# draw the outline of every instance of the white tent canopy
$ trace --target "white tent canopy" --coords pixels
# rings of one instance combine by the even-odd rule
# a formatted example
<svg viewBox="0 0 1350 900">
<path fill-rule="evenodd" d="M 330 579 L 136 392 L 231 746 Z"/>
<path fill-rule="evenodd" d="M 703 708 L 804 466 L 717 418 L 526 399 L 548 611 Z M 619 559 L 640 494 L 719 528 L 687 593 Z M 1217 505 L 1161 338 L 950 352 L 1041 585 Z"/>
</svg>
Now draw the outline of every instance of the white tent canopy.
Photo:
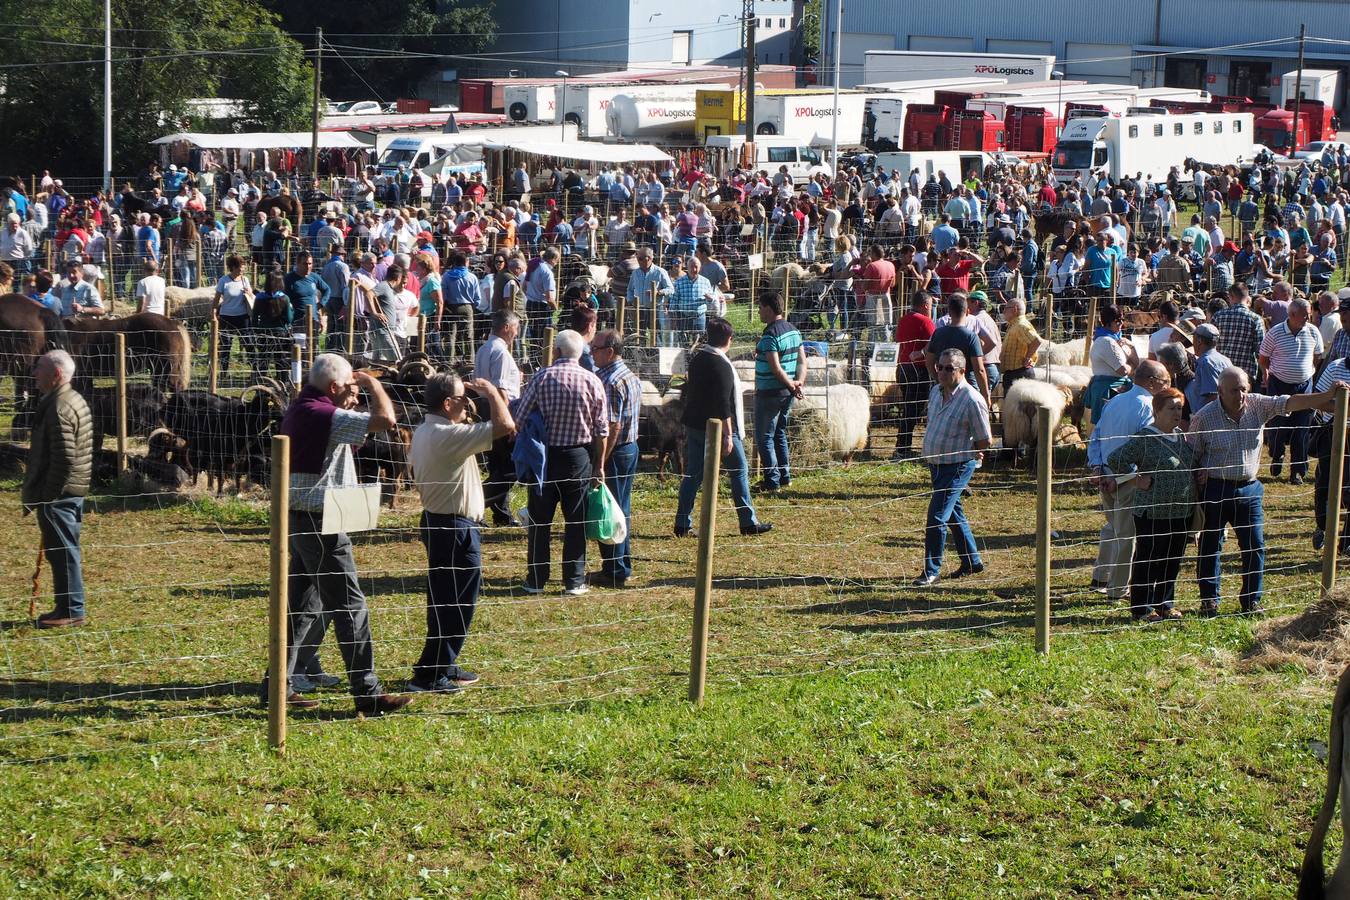
<svg viewBox="0 0 1350 900">
<path fill-rule="evenodd" d="M 584 141 L 569 142 L 555 141 L 515 141 L 498 138 L 484 140 L 481 145 L 490 149 L 509 149 L 528 154 L 583 161 L 614 163 L 660 161 L 669 161 L 673 158 L 653 145 L 637 144 L 607 144 Z"/>
<path fill-rule="evenodd" d="M 187 142 L 201 149 L 222 150 L 256 150 L 290 148 L 308 148 L 312 146 L 313 137 L 310 132 L 253 133 L 176 133 L 154 140 L 152 144 L 160 145 Z M 318 136 L 320 149 L 361 149 L 367 146 L 346 132 L 320 132 Z"/>
</svg>

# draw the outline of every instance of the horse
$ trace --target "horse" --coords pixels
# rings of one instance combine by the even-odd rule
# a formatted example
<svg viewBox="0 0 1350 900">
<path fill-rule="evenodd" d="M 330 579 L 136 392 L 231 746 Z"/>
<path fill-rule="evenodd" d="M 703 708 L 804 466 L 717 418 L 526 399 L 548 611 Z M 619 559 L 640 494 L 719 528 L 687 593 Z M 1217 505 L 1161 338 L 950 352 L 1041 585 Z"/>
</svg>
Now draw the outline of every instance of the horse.
<svg viewBox="0 0 1350 900">
<path fill-rule="evenodd" d="M 23 295 L 10 293 L 0 297 L 0 378 L 7 374 L 13 378 L 15 387 L 15 411 L 23 410 L 28 402 L 37 400 L 32 373 L 34 363 L 41 354 L 51 349 L 69 349 L 68 336 L 58 316 L 43 305 Z"/>
<path fill-rule="evenodd" d="M 88 379 L 113 376 L 115 372 L 115 334 L 122 333 L 126 339 L 127 374 L 148 371 L 156 388 L 163 391 L 185 391 L 190 383 L 191 359 L 191 342 L 184 324 L 155 313 L 145 312 L 121 318 L 70 318 L 65 323 L 70 339 L 70 351 L 77 364 L 77 377 Z"/>
<path fill-rule="evenodd" d="M 1343 775 L 1347 747 L 1345 741 L 1346 715 L 1350 700 L 1350 666 L 1340 676 L 1332 707 L 1327 765 L 1327 784 L 1322 804 L 1308 841 L 1300 872 L 1297 900 L 1345 900 L 1350 897 L 1350 830 L 1350 783 Z M 1334 814 L 1338 798 L 1341 802 L 1342 842 L 1340 859 L 1330 882 L 1324 883 L 1323 854 L 1327 832 Z"/>
<path fill-rule="evenodd" d="M 1083 218 L 1079 215 L 1060 208 L 1045 211 L 1034 213 L 1035 233 L 1035 241 L 1037 245 L 1043 247 L 1046 239 L 1059 237 L 1063 234 L 1066 225 L 1078 223 Z"/>
</svg>

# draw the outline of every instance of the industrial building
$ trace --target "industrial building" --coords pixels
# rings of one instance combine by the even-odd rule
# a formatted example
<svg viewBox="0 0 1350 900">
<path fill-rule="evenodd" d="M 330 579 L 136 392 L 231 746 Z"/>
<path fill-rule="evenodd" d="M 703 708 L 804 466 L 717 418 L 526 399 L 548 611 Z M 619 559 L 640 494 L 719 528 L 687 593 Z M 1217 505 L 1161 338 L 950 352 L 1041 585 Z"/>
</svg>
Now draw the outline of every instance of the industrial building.
<svg viewBox="0 0 1350 900">
<path fill-rule="evenodd" d="M 1299 26 L 1306 25 L 1306 68 L 1344 70 L 1350 67 L 1350 45 L 1345 25 L 1350 6 L 1345 0 L 1215 0 L 1200 7 L 1167 0 L 1096 7 L 1035 0 L 1010 6 L 979 0 L 913 0 L 898 16 L 894 0 L 847 0 L 842 7 L 841 86 L 859 84 L 866 50 L 913 50 L 1054 55 L 1067 79 L 1203 89 L 1213 94 L 1243 96 L 1263 102 L 1278 97 L 1281 75 L 1297 68 Z M 822 0 L 825 32 L 823 81 L 832 78 L 836 18 L 841 0 Z M 1346 77 L 1335 106 L 1344 112 Z M 1322 37 L 1336 39 L 1336 43 L 1319 42 Z"/>
</svg>

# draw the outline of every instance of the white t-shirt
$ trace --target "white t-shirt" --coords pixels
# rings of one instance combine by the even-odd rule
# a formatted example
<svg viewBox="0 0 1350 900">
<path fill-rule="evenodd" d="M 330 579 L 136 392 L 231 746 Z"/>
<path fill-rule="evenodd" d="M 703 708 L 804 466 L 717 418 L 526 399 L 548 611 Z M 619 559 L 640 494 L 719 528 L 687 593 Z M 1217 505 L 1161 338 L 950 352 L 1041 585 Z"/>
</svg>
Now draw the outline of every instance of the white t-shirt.
<svg viewBox="0 0 1350 900">
<path fill-rule="evenodd" d="M 1093 341 L 1090 350 L 1089 359 L 1093 376 L 1116 376 L 1120 368 L 1125 367 L 1128 363 L 1128 358 L 1122 345 L 1113 338 L 1105 336 L 1100 336 Z"/>
<path fill-rule="evenodd" d="M 1149 347 L 1150 355 L 1156 358 L 1158 350 L 1167 343 L 1171 342 L 1173 335 L 1173 326 L 1169 325 L 1165 325 L 1149 336 Z"/>
<path fill-rule="evenodd" d="M 226 274 L 217 281 L 216 292 L 222 296 L 220 314 L 230 316 L 248 316 L 251 310 L 249 299 L 251 292 L 249 281 L 245 275 L 235 279 Z"/>
<path fill-rule="evenodd" d="M 1142 282 L 1146 267 L 1144 260 L 1138 257 L 1132 259 L 1128 257 L 1121 257 L 1118 263 L 1119 278 L 1118 297 L 1137 298 L 1142 295 Z"/>
<path fill-rule="evenodd" d="M 139 302 L 143 299 L 143 311 L 166 315 L 166 283 L 164 277 L 157 275 L 149 275 L 138 282 L 135 291 L 135 296 Z"/>
<path fill-rule="evenodd" d="M 1335 312 L 1323 316 L 1319 328 L 1321 334 L 1323 339 L 1323 346 L 1330 349 L 1333 339 L 1342 329 L 1339 315 Z"/>
</svg>

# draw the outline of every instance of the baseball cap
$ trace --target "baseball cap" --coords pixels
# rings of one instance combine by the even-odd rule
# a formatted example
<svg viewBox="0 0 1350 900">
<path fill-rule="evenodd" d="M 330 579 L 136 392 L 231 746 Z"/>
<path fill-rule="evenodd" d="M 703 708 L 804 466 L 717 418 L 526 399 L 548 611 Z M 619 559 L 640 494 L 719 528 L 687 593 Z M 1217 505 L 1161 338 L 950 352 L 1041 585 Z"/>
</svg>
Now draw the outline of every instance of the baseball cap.
<svg viewBox="0 0 1350 900">
<path fill-rule="evenodd" d="M 980 290 L 975 290 L 968 293 L 967 296 L 968 300 L 975 300 L 983 303 L 987 303 L 988 297 L 984 291 Z"/>
<path fill-rule="evenodd" d="M 1210 323 L 1203 323 L 1195 328 L 1195 336 L 1203 338 L 1212 343 L 1218 342 L 1220 333 L 1216 326 Z"/>
<path fill-rule="evenodd" d="M 1347 297 L 1340 300 L 1337 312 L 1350 312 L 1350 297 Z"/>
<path fill-rule="evenodd" d="M 1235 253 L 1239 252 L 1239 248 L 1232 240 L 1226 240 L 1223 244 L 1221 250 L 1227 251 Z"/>
</svg>

